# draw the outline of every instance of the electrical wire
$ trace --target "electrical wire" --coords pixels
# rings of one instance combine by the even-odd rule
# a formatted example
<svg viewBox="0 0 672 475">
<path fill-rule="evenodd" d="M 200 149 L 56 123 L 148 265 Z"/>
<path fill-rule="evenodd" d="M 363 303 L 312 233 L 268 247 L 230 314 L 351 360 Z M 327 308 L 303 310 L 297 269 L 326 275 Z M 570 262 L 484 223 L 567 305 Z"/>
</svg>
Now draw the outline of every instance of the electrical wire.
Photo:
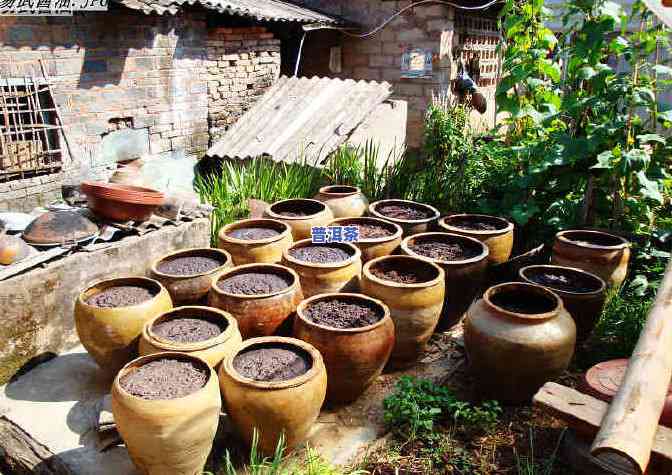
<svg viewBox="0 0 672 475">
<path fill-rule="evenodd" d="M 488 8 L 497 3 L 501 2 L 503 0 L 491 0 L 484 5 L 474 6 L 475 7 L 462 6 L 447 0 L 420 0 L 409 5 L 403 8 L 394 14 L 374 29 L 366 33 L 361 34 L 351 33 L 344 28 L 336 27 L 331 27 L 348 36 L 363 39 L 375 35 L 395 19 L 410 9 L 426 4 L 432 3 L 445 4 L 454 8 L 468 11 L 483 10 Z"/>
</svg>

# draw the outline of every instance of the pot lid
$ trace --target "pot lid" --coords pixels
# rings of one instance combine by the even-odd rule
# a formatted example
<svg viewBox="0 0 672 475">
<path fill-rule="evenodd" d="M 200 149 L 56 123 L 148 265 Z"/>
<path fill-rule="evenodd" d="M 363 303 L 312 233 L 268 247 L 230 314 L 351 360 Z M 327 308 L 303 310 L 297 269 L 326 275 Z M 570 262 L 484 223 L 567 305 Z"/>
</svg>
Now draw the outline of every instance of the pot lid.
<svg viewBox="0 0 672 475">
<path fill-rule="evenodd" d="M 594 396 L 602 400 L 609 401 L 615 396 L 625 376 L 628 364 L 628 359 L 616 359 L 597 364 L 589 369 L 584 376 L 584 383 L 588 391 Z M 672 383 L 668 391 L 668 398 L 672 398 Z"/>
<path fill-rule="evenodd" d="M 31 222 L 23 234 L 23 239 L 29 243 L 37 245 L 60 245 L 66 242 L 77 242 L 91 238 L 99 232 L 98 227 L 90 220 L 77 211 L 52 211 L 43 214 Z"/>
</svg>

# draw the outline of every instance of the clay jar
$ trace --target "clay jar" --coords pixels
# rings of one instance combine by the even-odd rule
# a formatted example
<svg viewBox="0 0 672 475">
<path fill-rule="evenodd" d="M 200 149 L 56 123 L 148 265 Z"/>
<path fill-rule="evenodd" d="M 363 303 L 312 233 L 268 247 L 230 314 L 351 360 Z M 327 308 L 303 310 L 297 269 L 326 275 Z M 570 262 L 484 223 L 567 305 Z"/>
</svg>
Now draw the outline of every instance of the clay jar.
<svg viewBox="0 0 672 475">
<path fill-rule="evenodd" d="M 290 450 L 305 441 L 313 424 L 317 419 L 326 394 L 327 376 L 323 360 L 318 350 L 308 343 L 293 338 L 275 337 L 263 337 L 244 341 L 238 351 L 224 359 L 219 372 L 221 392 L 234 425 L 246 443 L 251 444 L 255 428 L 259 435 L 259 450 L 265 454 L 273 454 L 280 436 L 284 433 L 286 445 Z M 237 356 L 246 352 L 266 348 L 289 348 L 306 356 L 308 371 L 291 379 L 275 381 L 260 381 L 241 375 L 234 367 L 234 361 Z"/>
<path fill-rule="evenodd" d="M 365 195 L 362 193 L 360 188 L 352 186 L 337 185 L 323 186 L 313 198 L 314 199 L 324 203 L 331 209 L 332 213 L 335 218 L 360 217 L 366 213 L 369 203 Z"/>
<path fill-rule="evenodd" d="M 235 265 L 241 265 L 255 263 L 279 263 L 282 258 L 282 253 L 293 244 L 293 240 L 290 226 L 280 221 L 269 219 L 246 219 L 225 225 L 220 231 L 218 237 L 218 247 L 225 250 L 231 254 Z M 251 239 L 237 237 L 233 234 L 243 232 L 248 229 L 270 230 L 278 234 L 272 236 L 255 238 L 253 233 Z"/>
<path fill-rule="evenodd" d="M 485 244 L 476 239 L 455 234 L 435 232 L 419 234 L 405 238 L 402 242 L 401 247 L 404 254 L 431 261 L 441 267 L 445 273 L 445 299 L 438 327 L 443 330 L 450 328 L 458 323 L 473 301 L 480 296 L 486 282 L 489 250 Z M 464 255 L 457 254 L 453 260 L 429 257 L 420 253 L 415 246 L 427 246 L 433 243 L 450 246 L 458 246 L 464 251 Z"/>
<path fill-rule="evenodd" d="M 332 212 L 328 206 L 320 201 L 309 199 L 289 199 L 280 201 L 268 206 L 264 212 L 264 217 L 274 219 L 285 223 L 291 227 L 293 239 L 296 241 L 311 237 L 311 228 L 325 226 L 334 219 Z"/>
<path fill-rule="evenodd" d="M 361 260 L 361 251 L 351 243 L 332 243 L 321 245 L 312 243 L 310 238 L 297 242 L 283 253 L 283 264 L 293 269 L 299 276 L 303 293 L 306 298 L 323 293 L 344 292 L 357 292 L 359 288 L 362 265 Z M 346 259 L 334 262 L 311 262 L 299 259 L 291 255 L 292 250 L 312 246 L 325 246 L 344 251 L 350 256 Z"/>
<path fill-rule="evenodd" d="M 230 354 L 242 341 L 237 322 L 230 314 L 214 308 L 198 306 L 185 306 L 176 308 L 162 314 L 146 323 L 139 342 L 139 352 L 141 356 L 167 351 L 173 351 L 188 354 L 202 359 L 211 367 L 216 367 L 226 355 Z M 204 340 L 184 342 L 167 338 L 155 332 L 156 326 L 181 318 L 199 319 L 218 325 L 222 330 L 220 334 Z"/>
<path fill-rule="evenodd" d="M 599 231 L 581 230 L 567 230 L 556 234 L 552 257 L 552 263 L 562 266 L 579 268 L 585 270 L 602 278 L 608 286 L 619 287 L 625 279 L 628 269 L 628 263 L 630 255 L 630 242 L 618 236 Z"/>
<path fill-rule="evenodd" d="M 394 199 L 387 199 L 374 202 L 369 205 L 369 215 L 381 219 L 391 222 L 400 226 L 403 231 L 403 236 L 409 236 L 420 233 L 423 233 L 431 230 L 440 215 L 439 211 L 435 208 L 429 205 L 406 200 Z M 426 217 L 410 218 L 406 218 L 394 217 L 387 213 L 382 212 L 391 207 L 406 208 L 420 213 Z"/>
<path fill-rule="evenodd" d="M 358 218 L 342 218 L 333 220 L 328 226 L 377 226 L 385 229 L 389 231 L 389 235 L 377 237 L 363 237 L 360 229 L 359 241 L 352 243 L 360 249 L 362 262 L 367 262 L 375 258 L 392 254 L 397 251 L 401 242 L 403 231 L 399 225 L 381 219 L 368 217 L 360 217 Z"/>
<path fill-rule="evenodd" d="M 224 269 L 232 267 L 232 259 L 230 254 L 224 250 L 211 248 L 194 248 L 170 253 L 161 257 L 153 262 L 150 267 L 149 276 L 158 281 L 167 289 L 175 305 L 201 304 L 207 296 L 210 289 L 213 277 Z M 210 266 L 204 271 L 199 273 L 197 267 L 192 267 L 197 271 L 187 269 L 187 273 L 167 272 L 162 269 L 163 266 L 172 262 L 189 258 L 214 260 L 220 263 L 215 267 Z"/>
<path fill-rule="evenodd" d="M 487 245 L 489 249 L 488 261 L 492 264 L 501 264 L 509 260 L 512 252 L 514 237 L 514 224 L 503 218 L 488 215 L 474 214 L 455 214 L 444 217 L 439 220 L 439 227 L 447 232 L 475 238 Z"/>
<path fill-rule="evenodd" d="M 229 312 L 237 321 L 243 339 L 260 336 L 272 335 L 279 331 L 282 324 L 295 312 L 298 304 L 304 299 L 299 277 L 294 270 L 278 264 L 249 264 L 228 269 L 224 271 L 213 280 L 208 299 L 209 306 Z M 268 274 L 278 276 L 287 282 L 287 287 L 277 290 L 264 293 L 254 294 L 231 293 L 221 289 L 219 283 L 230 277 L 252 273 Z"/>
<path fill-rule="evenodd" d="M 144 475 L 193 475 L 202 473 L 216 433 L 221 409 L 221 399 L 218 388 L 218 379 L 216 373 L 203 361 L 193 356 L 171 352 L 166 352 L 153 355 L 141 357 L 131 362 L 120 371 L 113 384 L 111 393 L 112 401 L 112 410 L 117 428 L 128 450 L 130 457 L 140 473 Z M 123 377 L 149 363 L 163 358 L 167 358 L 191 362 L 202 371 L 207 371 L 207 381 L 203 387 L 185 396 L 172 399 L 145 399 L 127 392 L 119 382 Z"/>
<path fill-rule="evenodd" d="M 167 290 L 157 281 L 143 277 L 125 277 L 98 282 L 89 287 L 78 296 L 75 305 L 75 324 L 80 341 L 99 366 L 111 375 L 118 371 L 136 355 L 138 340 L 146 323 L 158 315 L 171 309 L 173 305 Z M 87 303 L 88 299 L 106 290 L 120 286 L 132 286 L 144 288 L 152 293 L 152 297 L 145 301 L 133 305 L 113 307 L 101 307 Z"/>
<path fill-rule="evenodd" d="M 362 292 L 383 302 L 389 309 L 395 328 L 395 344 L 390 361 L 391 366 L 402 367 L 413 363 L 421 355 L 439 320 L 444 300 L 445 286 L 445 275 L 443 269 L 431 262 L 410 256 L 385 256 L 369 261 L 364 265 L 362 277 Z M 409 274 L 416 277 L 403 282 L 380 277 L 391 272 L 403 275 Z"/>
<path fill-rule="evenodd" d="M 606 284 L 602 279 L 595 275 L 579 269 L 552 265 L 533 265 L 522 268 L 519 272 L 521 279 L 525 282 L 544 286 L 560 296 L 566 309 L 574 319 L 577 329 L 577 342 L 583 342 L 590 336 L 602 312 L 606 298 Z"/>
<path fill-rule="evenodd" d="M 378 300 L 359 294 L 343 293 L 319 294 L 306 300 L 299 305 L 294 325 L 294 337 L 309 343 L 317 349 L 323 357 L 328 377 L 327 400 L 336 403 L 350 402 L 358 398 L 380 375 L 388 360 L 394 346 L 395 338 L 394 324 L 391 319 L 389 310 L 385 304 Z M 380 317 L 378 321 L 360 326 L 339 327 L 313 321 L 305 310 L 318 303 L 331 301 L 368 306 L 378 312 Z"/>
<path fill-rule="evenodd" d="M 482 391 L 489 397 L 512 403 L 528 402 L 544 383 L 557 377 L 568 367 L 574 352 L 576 337 L 576 327 L 572 318 L 564 308 L 561 299 L 553 292 L 543 287 L 525 283 L 505 283 L 489 288 L 482 298 L 472 304 L 467 313 L 464 325 L 464 341 L 471 369 Z"/>
</svg>

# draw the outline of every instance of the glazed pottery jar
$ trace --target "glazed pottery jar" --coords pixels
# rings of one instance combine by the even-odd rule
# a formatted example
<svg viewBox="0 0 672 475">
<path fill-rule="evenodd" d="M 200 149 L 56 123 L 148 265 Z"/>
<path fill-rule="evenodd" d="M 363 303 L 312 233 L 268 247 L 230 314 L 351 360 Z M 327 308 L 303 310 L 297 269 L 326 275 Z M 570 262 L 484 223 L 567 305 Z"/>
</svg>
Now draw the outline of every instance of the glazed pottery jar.
<svg viewBox="0 0 672 475">
<path fill-rule="evenodd" d="M 430 261 L 441 267 L 445 273 L 445 298 L 440 321 L 438 327 L 443 330 L 448 329 L 457 324 L 462 318 L 473 301 L 480 296 L 486 283 L 489 249 L 485 244 L 476 239 L 456 234 L 435 232 L 419 234 L 405 238 L 401 243 L 402 253 Z"/>
<path fill-rule="evenodd" d="M 475 238 L 487 245 L 489 249 L 488 261 L 492 264 L 501 264 L 509 260 L 512 252 L 514 237 L 514 224 L 503 218 L 493 216 L 477 214 L 455 214 L 444 217 L 439 220 L 439 227 L 447 232 Z"/>
<path fill-rule="evenodd" d="M 429 205 L 406 200 L 394 199 L 387 199 L 374 202 L 369 205 L 368 215 L 397 224 L 402 228 L 404 236 L 408 236 L 429 231 L 434 226 L 440 215 L 439 211 L 435 208 Z"/>
<path fill-rule="evenodd" d="M 357 186 L 331 185 L 322 187 L 313 199 L 323 202 L 330 208 L 335 218 L 360 217 L 366 213 L 369 203 L 366 197 Z"/>
<path fill-rule="evenodd" d="M 175 308 L 162 314 L 146 323 L 139 342 L 139 354 L 143 356 L 168 351 L 184 353 L 204 360 L 211 367 L 216 367 L 226 355 L 230 354 L 243 341 L 236 320 L 229 314 L 223 311 L 209 307 L 197 306 L 184 306 Z M 222 332 L 213 337 L 202 340 L 189 339 L 188 326 L 181 335 L 178 329 L 173 328 L 172 332 L 175 337 L 171 338 L 160 329 L 170 324 L 179 324 L 181 319 L 194 319 L 203 320 L 220 328 Z"/>
<path fill-rule="evenodd" d="M 481 390 L 488 397 L 507 402 L 516 403 L 528 402 L 543 384 L 555 378 L 567 369 L 574 353 L 576 338 L 576 326 L 557 295 L 544 287 L 525 283 L 504 283 L 489 288 L 482 298 L 472 304 L 467 313 L 464 325 L 464 341 L 471 369 Z"/>
<path fill-rule="evenodd" d="M 111 393 L 114 420 L 120 435 L 124 441 L 132 461 L 142 475 L 193 475 L 202 473 L 205 464 L 212 447 L 218 425 L 221 408 L 221 400 L 216 373 L 203 361 L 196 357 L 180 353 L 164 352 L 158 354 L 140 357 L 126 365 L 115 378 Z M 190 362 L 208 376 L 205 385 L 196 391 L 181 397 L 170 399 L 146 399 L 126 391 L 120 381 L 129 374 L 152 362 L 166 358 L 181 361 Z"/>
<path fill-rule="evenodd" d="M 268 206 L 264 212 L 264 217 L 269 218 L 283 222 L 291 227 L 293 239 L 296 241 L 311 237 L 311 227 L 324 227 L 334 219 L 331 209 L 323 203 L 319 201 L 311 199 L 289 199 L 280 201 Z"/>
<path fill-rule="evenodd" d="M 297 309 L 297 317 L 294 323 L 294 337 L 307 342 L 314 346 L 323 357 L 328 379 L 327 392 L 327 400 L 336 403 L 350 402 L 358 398 L 380 375 L 387 363 L 394 346 L 395 336 L 394 325 L 391 319 L 389 310 L 385 304 L 380 301 L 361 294 L 342 293 L 319 294 L 303 301 Z M 320 321 L 316 322 L 311 318 L 310 309 L 321 302 L 328 304 L 334 302 L 367 306 L 377 311 L 381 317 L 377 321 L 359 326 L 348 326 L 349 323 L 341 319 L 342 327 Z M 337 308 L 330 311 L 338 312 Z"/>
<path fill-rule="evenodd" d="M 255 263 L 279 263 L 282 258 L 282 253 L 294 243 L 290 226 L 283 222 L 270 219 L 245 219 L 223 226 L 218 235 L 218 247 L 225 250 L 231 254 L 235 265 L 241 265 Z"/>
<path fill-rule="evenodd" d="M 150 277 L 160 282 L 168 290 L 174 305 L 193 305 L 201 303 L 206 299 L 214 276 L 226 268 L 230 268 L 233 264 L 231 256 L 227 251 L 211 248 L 193 248 L 170 253 L 155 260 L 151 265 L 149 272 Z M 172 270 L 171 265 L 177 265 Z"/>
<path fill-rule="evenodd" d="M 557 233 L 552 254 L 552 263 L 562 266 L 580 268 L 598 276 L 604 280 L 608 286 L 619 287 L 627 275 L 630 252 L 630 243 L 622 237 L 599 231 L 583 230 L 568 230 Z"/>
<path fill-rule="evenodd" d="M 385 256 L 368 261 L 364 266 L 362 276 L 362 292 L 383 302 L 389 309 L 395 330 L 395 345 L 389 363 L 395 367 L 402 367 L 414 363 L 423 352 L 439 321 L 444 300 L 445 288 L 445 275 L 443 269 L 428 261 L 408 256 Z"/>
<path fill-rule="evenodd" d="M 299 277 L 295 271 L 290 268 L 276 264 L 247 264 L 226 270 L 213 279 L 209 295 L 209 306 L 229 312 L 237 321 L 243 339 L 259 336 L 265 336 L 272 335 L 279 331 L 283 323 L 295 312 L 298 305 L 304 298 Z M 242 293 L 225 290 L 219 284 L 227 279 L 252 274 L 264 274 L 277 277 L 286 282 L 286 287 L 281 286 L 277 288 L 260 289 L 260 293 Z M 291 328 L 290 321 L 287 328 Z"/>
<path fill-rule="evenodd" d="M 143 277 L 126 277 L 101 281 L 90 286 L 79 295 L 75 304 L 75 324 L 80 341 L 99 366 L 108 373 L 114 374 L 136 355 L 138 340 L 146 323 L 158 315 L 167 311 L 173 307 L 170 296 L 165 288 L 155 280 Z M 99 306 L 90 304 L 88 300 L 110 289 L 128 286 L 149 290 L 151 298 L 142 302 L 121 306 Z"/>
<path fill-rule="evenodd" d="M 525 282 L 544 286 L 560 296 L 566 309 L 574 319 L 577 329 L 577 342 L 583 342 L 590 336 L 602 312 L 606 298 L 606 284 L 602 279 L 595 275 L 581 269 L 549 265 L 533 265 L 522 268 L 519 272 L 520 278 Z"/>
<path fill-rule="evenodd" d="M 308 239 L 297 242 L 283 253 L 283 264 L 293 269 L 299 276 L 305 298 L 324 293 L 341 292 L 357 292 L 360 287 L 360 278 L 362 266 L 361 257 L 361 251 L 351 243 L 331 243 L 322 245 L 314 244 Z M 344 251 L 349 255 L 346 259 L 334 262 L 311 262 L 297 258 L 292 255 L 292 250 L 310 247 L 320 247 L 322 246 L 332 247 Z"/>
<path fill-rule="evenodd" d="M 317 418 L 326 395 L 327 375 L 323 360 L 318 350 L 306 342 L 292 338 L 278 337 L 252 338 L 243 342 L 238 351 L 224 359 L 219 371 L 221 392 L 234 426 L 247 444 L 251 445 L 255 428 L 259 435 L 259 450 L 265 454 L 272 454 L 275 450 L 279 437 L 284 434 L 287 449 L 290 450 L 305 441 L 313 424 Z M 301 354 L 306 358 L 308 368 L 306 372 L 290 379 L 282 380 L 261 381 L 241 375 L 233 365 L 238 356 L 259 349 L 290 349 Z"/>
<path fill-rule="evenodd" d="M 362 254 L 362 262 L 367 262 L 375 258 L 392 254 L 398 250 L 402 237 L 402 230 L 400 226 L 391 222 L 377 218 L 367 217 L 361 217 L 357 218 L 342 218 L 333 220 L 328 226 L 357 226 L 359 229 L 359 237 L 357 241 L 352 243 L 359 248 Z M 364 230 L 372 234 L 369 238 Z"/>
</svg>

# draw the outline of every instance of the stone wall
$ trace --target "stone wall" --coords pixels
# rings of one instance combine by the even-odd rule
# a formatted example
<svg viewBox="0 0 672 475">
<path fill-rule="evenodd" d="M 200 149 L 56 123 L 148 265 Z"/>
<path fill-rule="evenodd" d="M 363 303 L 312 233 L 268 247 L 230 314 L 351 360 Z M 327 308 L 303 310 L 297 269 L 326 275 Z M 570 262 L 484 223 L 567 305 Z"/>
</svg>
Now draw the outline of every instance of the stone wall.
<svg viewBox="0 0 672 475">
<path fill-rule="evenodd" d="M 74 322 L 74 303 L 80 292 L 96 281 L 130 275 L 145 275 L 152 261 L 174 250 L 208 246 L 210 238 L 210 224 L 208 219 L 200 219 L 178 226 L 168 226 L 140 237 L 129 237 L 109 247 L 92 252 L 80 252 L 48 264 L 46 268 L 39 268 L 0 282 L 0 305 L 2 309 L 3 324 L 0 330 L 0 384 L 4 384 L 24 365 L 32 359 L 48 353 L 60 353 L 79 344 Z"/>
<path fill-rule="evenodd" d="M 207 60 L 204 64 L 207 68 L 208 94 L 208 121 L 211 141 L 216 141 L 241 116 L 251 107 L 254 103 L 279 77 L 281 64 L 280 49 L 280 41 L 264 27 L 247 27 L 245 28 L 214 28 L 209 31 L 207 42 Z"/>
<path fill-rule="evenodd" d="M 204 70 L 207 30 L 205 12 L 198 10 L 188 11 L 175 16 L 148 15 L 112 5 L 109 12 L 95 12 L 65 17 L 0 17 L 0 78 L 42 77 L 40 60 L 51 79 L 55 102 L 60 109 L 72 152 L 71 157 L 62 136 L 59 141 L 64 155 L 62 172 L 26 179 L 0 183 L 0 209 L 28 210 L 47 203 L 58 196 L 61 183 L 72 175 L 79 175 L 81 170 L 93 177 L 105 175 L 107 167 L 118 160 L 146 154 L 170 157 L 177 154 L 202 154 L 208 147 L 207 115 L 208 111 L 207 85 Z"/>
<path fill-rule="evenodd" d="M 463 50 L 468 48 L 471 54 L 481 54 L 479 49 L 490 52 L 497 46 L 490 37 L 497 36 L 495 21 L 486 19 L 494 17 L 493 13 L 456 13 L 453 8 L 440 4 L 425 4 L 411 9 L 394 20 L 378 33 L 365 39 L 360 39 L 342 35 L 340 41 L 342 49 L 342 71 L 338 76 L 366 80 L 387 81 L 392 84 L 395 92 L 393 98 L 407 100 L 408 106 L 407 145 L 418 148 L 422 142 L 423 118 L 433 92 L 446 91 L 452 95 L 454 82 L 457 72 L 457 58 L 464 55 Z M 358 24 L 366 31 L 375 27 L 412 2 L 398 1 L 363 0 L 356 2 L 341 0 L 301 0 L 305 6 L 341 16 Z M 333 33 L 319 31 L 308 34 L 304 55 L 312 59 L 306 63 L 310 74 L 334 75 L 328 69 L 329 48 L 334 45 Z M 401 78 L 401 59 L 404 52 L 411 48 L 431 49 L 433 56 L 433 72 L 430 78 Z M 488 111 L 484 116 L 477 113 L 472 114 L 472 124 L 482 129 L 494 125 L 494 83 L 485 82 L 485 77 L 481 84 L 488 101 Z M 325 58 L 321 65 L 315 65 L 315 58 Z"/>
</svg>

